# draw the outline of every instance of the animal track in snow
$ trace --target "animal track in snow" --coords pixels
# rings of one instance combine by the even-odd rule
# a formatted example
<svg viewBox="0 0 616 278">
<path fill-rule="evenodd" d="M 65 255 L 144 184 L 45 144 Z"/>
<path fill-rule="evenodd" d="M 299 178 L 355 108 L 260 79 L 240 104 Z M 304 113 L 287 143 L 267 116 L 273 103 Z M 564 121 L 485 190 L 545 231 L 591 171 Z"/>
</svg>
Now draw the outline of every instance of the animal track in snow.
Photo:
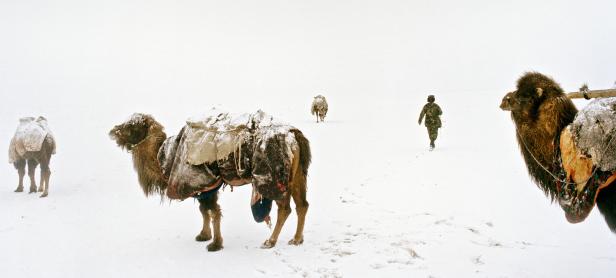
<svg viewBox="0 0 616 278">
<path fill-rule="evenodd" d="M 481 257 L 483 256 L 479 255 L 481 256 L 474 257 L 470 260 L 476 265 L 482 265 L 486 264 L 482 261 Z"/>
</svg>

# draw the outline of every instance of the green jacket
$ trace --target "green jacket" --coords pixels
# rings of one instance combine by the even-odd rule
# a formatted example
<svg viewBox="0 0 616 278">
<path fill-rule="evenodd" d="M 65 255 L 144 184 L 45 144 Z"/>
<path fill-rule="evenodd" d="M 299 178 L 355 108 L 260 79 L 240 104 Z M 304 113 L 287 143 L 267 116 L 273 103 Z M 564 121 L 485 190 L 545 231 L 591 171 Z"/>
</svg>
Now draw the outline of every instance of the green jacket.
<svg viewBox="0 0 616 278">
<path fill-rule="evenodd" d="M 419 123 L 420 125 L 425 115 L 425 127 L 440 128 L 441 124 L 440 115 L 442 115 L 442 111 L 440 107 L 435 103 L 427 103 L 423 108 L 420 115 L 419 119 Z"/>
</svg>

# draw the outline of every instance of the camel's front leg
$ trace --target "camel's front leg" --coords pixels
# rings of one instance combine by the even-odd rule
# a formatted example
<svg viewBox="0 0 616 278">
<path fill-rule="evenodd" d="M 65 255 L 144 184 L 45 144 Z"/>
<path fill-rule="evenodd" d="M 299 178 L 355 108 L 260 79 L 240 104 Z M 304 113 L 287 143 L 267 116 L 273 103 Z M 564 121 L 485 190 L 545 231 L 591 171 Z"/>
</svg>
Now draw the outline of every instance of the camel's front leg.
<svg viewBox="0 0 616 278">
<path fill-rule="evenodd" d="M 220 225 L 220 221 L 222 216 L 220 208 L 217 202 L 218 196 L 218 192 L 209 194 L 206 198 L 199 199 L 200 205 L 200 210 L 203 216 L 203 228 L 200 234 L 195 238 L 199 241 L 200 235 L 205 240 L 209 240 L 211 237 L 211 233 L 209 223 L 211 220 L 213 227 L 214 233 L 213 237 L 213 241 L 207 246 L 208 251 L 217 251 L 223 249 L 223 240 L 221 234 Z"/>
<path fill-rule="evenodd" d="M 278 209 L 276 224 L 274 229 L 269 239 L 264 242 L 261 248 L 271 248 L 275 246 L 279 235 L 284 224 L 286 220 L 291 212 L 290 203 L 290 195 L 286 194 L 283 199 L 276 202 Z"/>
<path fill-rule="evenodd" d="M 214 238 L 212 242 L 207 246 L 208 251 L 217 251 L 222 249 L 223 247 L 223 240 L 221 235 L 220 224 L 221 219 L 222 215 L 220 208 L 218 204 L 215 204 L 215 209 L 210 210 L 212 221 L 214 233 Z"/>
<path fill-rule="evenodd" d="M 202 229 L 195 239 L 197 241 L 207 241 L 211 239 L 212 235 L 210 225 L 210 219 L 209 210 L 205 204 L 200 201 L 200 204 L 199 209 L 202 215 L 203 221 L 203 225 Z"/>
<path fill-rule="evenodd" d="M 23 192 L 23 181 L 25 174 L 26 161 L 24 160 L 19 160 L 13 163 L 18 172 L 19 177 L 18 186 L 14 192 Z"/>
</svg>

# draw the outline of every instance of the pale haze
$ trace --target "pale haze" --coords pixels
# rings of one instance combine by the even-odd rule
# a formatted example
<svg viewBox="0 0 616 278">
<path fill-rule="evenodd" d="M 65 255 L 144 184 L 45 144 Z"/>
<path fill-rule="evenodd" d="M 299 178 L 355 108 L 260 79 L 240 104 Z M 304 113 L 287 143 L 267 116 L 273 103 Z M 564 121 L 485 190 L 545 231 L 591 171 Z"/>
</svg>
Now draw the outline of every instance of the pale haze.
<svg viewBox="0 0 616 278">
<path fill-rule="evenodd" d="M 10 277 L 352 277 L 616 277 L 616 236 L 610 232 L 596 208 L 584 223 L 568 224 L 558 204 L 552 204 L 529 178 L 515 138 L 515 127 L 508 114 L 497 108 L 504 94 L 514 89 L 516 80 L 526 71 L 538 71 L 554 78 L 567 91 L 575 91 L 585 82 L 592 89 L 612 88 L 616 80 L 616 1 L 608 1 L 212 1 L 79 1 L 0 0 L 0 150 L 7 150 L 20 117 L 45 115 L 57 141 L 57 154 L 52 157 L 49 197 L 40 200 L 35 194 L 14 193 L 18 173 L 8 162 L 0 167 L 0 269 Z M 161 202 L 157 197 L 146 199 L 140 191 L 129 154 L 117 147 L 106 133 L 135 112 L 150 113 L 166 127 L 167 136 L 177 133 L 187 118 L 203 113 L 215 106 L 238 113 L 262 110 L 301 129 L 311 143 L 313 159 L 308 178 L 308 212 L 304 244 L 298 247 L 286 245 L 295 228 L 295 212 L 290 217 L 275 248 L 266 250 L 258 248 L 271 232 L 265 225 L 254 223 L 249 208 L 250 185 L 221 192 L 223 251 L 208 253 L 204 244 L 193 241 L 202 224 L 197 201 Z M 416 122 L 428 94 L 434 94 L 443 111 L 443 127 L 434 152 L 428 152 L 427 130 Z M 310 112 L 311 99 L 320 93 L 328 98 L 329 112 L 325 122 L 317 124 Z M 588 102 L 576 101 L 579 109 Z"/>
</svg>

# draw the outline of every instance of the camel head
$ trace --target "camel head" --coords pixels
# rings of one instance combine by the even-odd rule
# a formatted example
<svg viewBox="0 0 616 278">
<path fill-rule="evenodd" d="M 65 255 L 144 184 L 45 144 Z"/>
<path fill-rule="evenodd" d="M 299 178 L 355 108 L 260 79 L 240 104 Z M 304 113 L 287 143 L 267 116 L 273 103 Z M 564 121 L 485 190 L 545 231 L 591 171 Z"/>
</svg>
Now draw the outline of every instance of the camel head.
<svg viewBox="0 0 616 278">
<path fill-rule="evenodd" d="M 109 133 L 112 140 L 115 140 L 119 147 L 130 151 L 136 145 L 141 142 L 146 138 L 151 127 L 155 125 L 159 126 L 152 116 L 140 113 L 134 113 L 128 120 L 121 124 L 114 126 Z"/>
<path fill-rule="evenodd" d="M 565 96 L 562 89 L 559 84 L 549 77 L 537 72 L 527 72 L 517 80 L 517 88 L 515 91 L 507 93 L 503 98 L 500 107 L 503 111 L 511 111 L 513 116 L 521 120 L 535 120 L 538 116 L 541 105 L 545 102 L 560 98 Z"/>
<path fill-rule="evenodd" d="M 508 92 L 503 98 L 500 105 L 500 108 L 505 111 L 509 111 L 518 110 L 519 106 L 514 96 L 515 91 L 511 92 Z"/>
<path fill-rule="evenodd" d="M 517 89 L 506 94 L 501 101 L 500 108 L 505 111 L 509 111 L 515 125 L 518 144 L 530 175 L 543 191 L 554 200 L 557 198 L 557 186 L 551 172 L 546 171 L 545 169 L 555 172 L 558 166 L 553 164 L 557 154 L 555 146 L 563 129 L 572 122 L 577 112 L 575 105 L 564 93 L 559 84 L 549 77 L 537 72 L 527 72 L 517 80 Z"/>
</svg>

